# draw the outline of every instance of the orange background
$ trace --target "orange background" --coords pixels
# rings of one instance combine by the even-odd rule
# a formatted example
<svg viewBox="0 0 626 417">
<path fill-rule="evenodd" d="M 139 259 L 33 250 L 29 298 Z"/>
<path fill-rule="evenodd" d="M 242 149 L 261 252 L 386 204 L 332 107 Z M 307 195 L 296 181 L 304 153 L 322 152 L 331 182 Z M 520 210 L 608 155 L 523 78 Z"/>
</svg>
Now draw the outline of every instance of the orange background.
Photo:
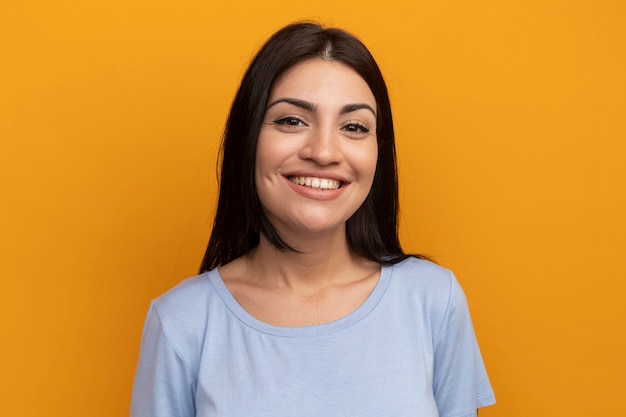
<svg viewBox="0 0 626 417">
<path fill-rule="evenodd" d="M 478 336 L 499 404 L 481 412 L 481 417 L 625 415 L 626 335 L 626 157 L 626 10 L 623 1 L 465 0 L 348 1 L 320 0 L 306 4 L 289 1 L 147 1 L 9 0 L 0 2 L 0 278 L 0 414 L 8 416 L 126 416 L 142 325 L 149 301 L 196 271 L 208 237 L 216 193 L 214 160 L 227 111 L 245 66 L 256 48 L 277 28 L 296 19 L 313 18 L 354 31 L 372 49 L 388 81 L 396 118 L 401 181 L 402 239 L 407 250 L 429 254 L 456 272 L 468 295 Z"/>
</svg>

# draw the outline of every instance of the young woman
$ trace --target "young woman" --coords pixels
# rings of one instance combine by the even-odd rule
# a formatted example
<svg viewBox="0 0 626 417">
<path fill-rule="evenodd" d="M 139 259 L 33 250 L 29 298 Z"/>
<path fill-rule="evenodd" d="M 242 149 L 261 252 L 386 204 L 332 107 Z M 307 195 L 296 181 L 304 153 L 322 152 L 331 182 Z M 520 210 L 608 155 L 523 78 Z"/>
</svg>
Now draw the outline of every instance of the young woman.
<svg viewBox="0 0 626 417">
<path fill-rule="evenodd" d="M 232 106 L 223 141 L 219 203 L 212 233 L 199 276 L 185 281 L 152 303 L 144 330 L 131 407 L 132 417 L 186 416 L 277 417 L 389 416 L 454 417 L 476 416 L 477 409 L 495 402 L 476 341 L 464 293 L 452 273 L 418 256 L 404 254 L 397 237 L 398 196 L 393 123 L 387 90 L 378 66 L 364 45 L 346 32 L 301 22 L 281 29 L 261 48 L 245 75 Z"/>
</svg>

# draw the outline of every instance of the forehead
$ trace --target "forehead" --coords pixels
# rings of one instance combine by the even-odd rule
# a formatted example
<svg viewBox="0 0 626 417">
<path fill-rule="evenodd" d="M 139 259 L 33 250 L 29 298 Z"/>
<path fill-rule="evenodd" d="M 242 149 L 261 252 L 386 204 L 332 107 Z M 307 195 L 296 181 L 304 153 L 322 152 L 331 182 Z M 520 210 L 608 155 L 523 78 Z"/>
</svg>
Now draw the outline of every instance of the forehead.
<svg viewBox="0 0 626 417">
<path fill-rule="evenodd" d="M 365 80 L 351 67 L 339 61 L 325 60 L 316 58 L 301 62 L 287 69 L 275 82 L 270 92 L 269 102 L 281 97 L 291 97 L 305 99 L 315 103 L 322 103 L 326 101 L 338 101 L 342 104 L 353 103 L 368 103 L 375 109 L 376 103 L 374 96 Z"/>
</svg>

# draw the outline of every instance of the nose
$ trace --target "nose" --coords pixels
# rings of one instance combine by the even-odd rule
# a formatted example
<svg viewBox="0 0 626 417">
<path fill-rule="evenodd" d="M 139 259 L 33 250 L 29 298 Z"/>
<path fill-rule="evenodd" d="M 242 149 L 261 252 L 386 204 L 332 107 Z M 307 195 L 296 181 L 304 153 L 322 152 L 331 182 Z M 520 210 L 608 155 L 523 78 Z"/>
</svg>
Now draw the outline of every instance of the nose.
<svg viewBox="0 0 626 417">
<path fill-rule="evenodd" d="M 300 152 L 300 157 L 303 159 L 311 160 L 320 165 L 329 165 L 338 163 L 342 160 L 341 143 L 341 139 L 339 133 L 328 127 L 318 127 L 311 130 L 307 136 L 304 144 Z"/>
</svg>

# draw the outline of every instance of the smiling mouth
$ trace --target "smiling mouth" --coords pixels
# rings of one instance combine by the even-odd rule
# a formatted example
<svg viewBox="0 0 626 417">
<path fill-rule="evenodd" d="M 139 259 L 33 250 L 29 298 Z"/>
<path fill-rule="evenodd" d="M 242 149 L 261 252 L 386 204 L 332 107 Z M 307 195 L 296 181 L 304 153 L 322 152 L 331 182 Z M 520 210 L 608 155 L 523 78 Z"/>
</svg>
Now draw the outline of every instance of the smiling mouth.
<svg viewBox="0 0 626 417">
<path fill-rule="evenodd" d="M 298 185 L 312 188 L 316 189 L 327 190 L 335 190 L 340 188 L 344 182 L 325 178 L 309 177 L 288 176 L 288 179 L 293 183 Z"/>
</svg>

